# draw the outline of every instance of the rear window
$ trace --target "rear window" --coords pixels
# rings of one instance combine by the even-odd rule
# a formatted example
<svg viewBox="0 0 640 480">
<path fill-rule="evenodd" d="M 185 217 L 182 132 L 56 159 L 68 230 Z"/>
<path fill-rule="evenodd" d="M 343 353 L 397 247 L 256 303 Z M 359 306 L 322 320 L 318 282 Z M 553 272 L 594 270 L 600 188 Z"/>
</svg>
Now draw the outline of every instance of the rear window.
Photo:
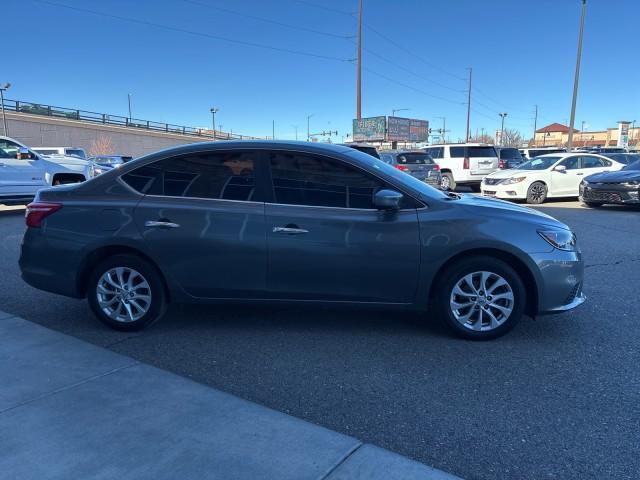
<svg viewBox="0 0 640 480">
<path fill-rule="evenodd" d="M 627 164 L 629 164 L 635 162 L 635 161 L 640 160 L 640 155 L 636 154 L 604 154 L 608 157 L 620 163 Z"/>
<path fill-rule="evenodd" d="M 433 159 L 429 155 L 422 153 L 404 153 L 397 156 L 397 160 L 399 164 L 434 164 Z"/>
<path fill-rule="evenodd" d="M 484 146 L 468 146 L 467 149 L 467 156 L 471 158 L 482 157 L 497 157 L 494 147 Z"/>
<path fill-rule="evenodd" d="M 515 159 L 519 160 L 522 158 L 520 153 L 518 150 L 514 149 L 504 149 L 500 150 L 500 158 L 503 159 Z"/>
</svg>

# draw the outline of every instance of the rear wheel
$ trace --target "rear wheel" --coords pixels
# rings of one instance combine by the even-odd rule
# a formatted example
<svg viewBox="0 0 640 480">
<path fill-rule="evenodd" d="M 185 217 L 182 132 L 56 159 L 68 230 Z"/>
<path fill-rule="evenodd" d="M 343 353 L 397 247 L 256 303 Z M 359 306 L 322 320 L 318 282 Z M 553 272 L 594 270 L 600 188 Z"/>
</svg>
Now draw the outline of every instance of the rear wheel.
<svg viewBox="0 0 640 480">
<path fill-rule="evenodd" d="M 529 186 L 526 199 L 527 203 L 532 204 L 542 204 L 546 200 L 547 196 L 547 186 L 542 182 L 534 182 Z"/>
<path fill-rule="evenodd" d="M 451 172 L 443 172 L 441 175 L 441 181 L 440 185 L 443 190 L 455 190 L 456 186 L 456 183 Z"/>
<path fill-rule="evenodd" d="M 163 283 L 160 274 L 155 267 L 145 260 L 134 255 L 123 254 L 111 257 L 103 261 L 95 267 L 89 278 L 87 294 L 89 305 L 97 318 L 113 329 L 125 331 L 132 331 L 142 329 L 159 319 L 164 313 L 166 309 L 166 296 Z"/>
<path fill-rule="evenodd" d="M 479 256 L 459 261 L 446 270 L 436 289 L 435 305 L 438 313 L 457 334 L 465 338 L 477 340 L 486 340 L 498 337 L 508 332 L 521 318 L 525 309 L 526 295 L 523 283 L 516 271 L 503 261 L 490 257 Z"/>
</svg>

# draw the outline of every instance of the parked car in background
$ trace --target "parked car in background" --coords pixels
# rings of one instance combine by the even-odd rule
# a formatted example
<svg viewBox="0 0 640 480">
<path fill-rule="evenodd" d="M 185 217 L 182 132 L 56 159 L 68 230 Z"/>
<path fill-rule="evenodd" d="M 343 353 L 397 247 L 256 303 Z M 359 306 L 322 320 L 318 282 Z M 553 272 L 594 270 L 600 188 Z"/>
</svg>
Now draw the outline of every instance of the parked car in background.
<svg viewBox="0 0 640 480">
<path fill-rule="evenodd" d="M 633 163 L 626 165 L 619 171 L 598 173 L 587 177 L 581 182 L 579 190 L 580 196 L 580 200 L 588 207 L 596 208 L 606 204 L 631 204 L 636 205 L 640 204 L 640 159 Z"/>
<path fill-rule="evenodd" d="M 515 168 L 525 161 L 523 157 L 518 149 L 513 147 L 495 147 L 498 154 L 499 164 L 498 162 L 499 169 L 510 169 Z"/>
<path fill-rule="evenodd" d="M 602 153 L 601 155 L 614 160 L 618 162 L 623 164 L 628 165 L 637 161 L 640 160 L 640 153 Z"/>
<path fill-rule="evenodd" d="M 93 162 L 97 165 L 112 168 L 118 167 L 129 161 L 130 161 L 134 158 L 130 156 L 118 155 L 98 155 L 88 159 Z"/>
<path fill-rule="evenodd" d="M 419 151 L 386 151 L 380 152 L 380 159 L 391 166 L 433 186 L 440 187 L 441 181 L 440 168 L 428 154 L 421 150 Z"/>
<path fill-rule="evenodd" d="M 376 147 L 365 143 L 345 143 L 340 145 L 346 146 L 370 155 L 374 157 L 379 159 L 380 157 Z"/>
<path fill-rule="evenodd" d="M 27 210 L 25 231 L 19 263 L 23 279 L 34 287 L 72 297 L 86 297 L 95 315 L 108 326 L 122 330 L 140 329 L 162 317 L 168 302 L 294 303 L 362 304 L 425 311 L 429 307 L 460 335 L 474 339 L 489 339 L 508 332 L 523 315 L 564 312 L 582 303 L 583 260 L 574 235 L 566 225 L 534 210 L 488 199 L 438 190 L 364 153 L 342 146 L 301 142 L 233 141 L 185 145 L 136 159 L 82 184 L 42 190 Z"/>
<path fill-rule="evenodd" d="M 81 182 L 102 172 L 89 162 L 76 157 L 56 155 L 50 157 L 41 155 L 35 152 L 16 140 L 8 137 L 0 136 L 0 204 L 23 204 L 31 200 L 39 189 L 49 186 Z"/>
<path fill-rule="evenodd" d="M 542 204 L 547 198 L 566 197 L 577 197 L 579 193 L 579 185 L 585 176 L 605 171 L 619 170 L 625 165 L 600 155 L 575 153 L 556 153 L 536 157 L 522 164 L 517 169 L 500 171 L 485 177 L 482 186 L 482 195 L 492 197 L 513 200 L 525 200 L 531 204 Z"/>
<path fill-rule="evenodd" d="M 562 153 L 566 152 L 566 148 L 556 147 L 536 147 L 532 148 L 523 148 L 519 149 L 520 152 L 524 159 L 527 160 L 543 155 L 555 153 Z"/>
<path fill-rule="evenodd" d="M 86 152 L 83 148 L 75 147 L 35 147 L 31 149 L 37 153 L 41 155 L 47 155 L 45 156 L 54 155 L 71 156 L 79 158 L 86 160 L 87 156 Z"/>
<path fill-rule="evenodd" d="M 618 153 L 625 153 L 628 151 L 624 148 L 620 147 L 597 147 L 593 148 L 589 148 L 588 151 L 591 153 L 597 153 L 605 155 L 609 154 Z"/>
<path fill-rule="evenodd" d="M 429 154 L 440 167 L 442 179 L 440 186 L 444 189 L 454 190 L 459 185 L 465 185 L 470 187 L 475 191 L 480 191 L 480 185 L 483 178 L 498 169 L 498 156 L 494 146 L 485 144 L 469 143 L 467 144 L 446 144 L 427 147 L 423 150 Z"/>
</svg>

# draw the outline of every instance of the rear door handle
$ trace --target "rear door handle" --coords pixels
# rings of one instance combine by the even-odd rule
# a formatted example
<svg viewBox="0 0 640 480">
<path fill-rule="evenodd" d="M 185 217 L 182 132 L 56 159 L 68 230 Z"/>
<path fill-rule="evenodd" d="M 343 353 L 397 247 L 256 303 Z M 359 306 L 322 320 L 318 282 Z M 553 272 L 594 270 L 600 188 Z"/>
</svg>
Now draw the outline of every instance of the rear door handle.
<svg viewBox="0 0 640 480">
<path fill-rule="evenodd" d="M 273 227 L 273 233 L 281 233 L 295 235 L 300 234 L 304 234 L 309 232 L 308 230 L 295 227 Z"/>
<path fill-rule="evenodd" d="M 145 227 L 149 227 L 151 228 L 155 227 L 164 228 L 179 228 L 180 226 L 179 224 L 167 221 L 146 221 L 145 223 Z"/>
</svg>

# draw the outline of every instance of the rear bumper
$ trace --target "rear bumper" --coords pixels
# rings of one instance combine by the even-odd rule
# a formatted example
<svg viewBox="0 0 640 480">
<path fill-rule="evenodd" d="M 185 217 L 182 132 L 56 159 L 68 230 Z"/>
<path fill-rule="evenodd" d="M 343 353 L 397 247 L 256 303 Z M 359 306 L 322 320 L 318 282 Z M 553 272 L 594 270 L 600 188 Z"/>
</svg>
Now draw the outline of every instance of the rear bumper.
<svg viewBox="0 0 640 480">
<path fill-rule="evenodd" d="M 77 283 L 77 255 L 65 250 L 57 249 L 40 233 L 39 229 L 28 228 L 22 241 L 19 265 L 23 280 L 34 288 L 70 297 L 81 298 Z"/>
</svg>

